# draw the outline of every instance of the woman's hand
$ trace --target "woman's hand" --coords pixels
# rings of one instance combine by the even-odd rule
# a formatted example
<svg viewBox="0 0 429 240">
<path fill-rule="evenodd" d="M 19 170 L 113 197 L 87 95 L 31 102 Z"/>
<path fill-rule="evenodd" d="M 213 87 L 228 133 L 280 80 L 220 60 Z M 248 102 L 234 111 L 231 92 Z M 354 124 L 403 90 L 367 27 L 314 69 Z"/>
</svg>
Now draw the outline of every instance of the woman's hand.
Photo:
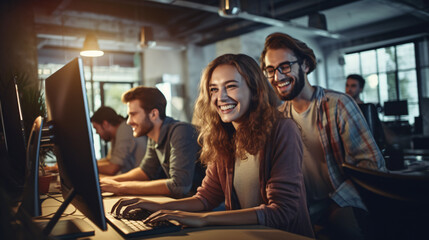
<svg viewBox="0 0 429 240">
<path fill-rule="evenodd" d="M 144 220 L 144 223 L 153 223 L 164 220 L 175 220 L 179 222 L 183 225 L 189 226 L 192 227 L 202 227 L 207 225 L 206 219 L 205 217 L 205 213 L 197 213 L 187 212 L 176 210 L 161 210 L 154 213 Z"/>
<path fill-rule="evenodd" d="M 121 210 L 123 209 L 122 215 L 126 215 L 129 211 L 133 209 L 138 208 L 146 209 L 152 212 L 155 212 L 161 209 L 161 204 L 152 201 L 146 200 L 139 198 L 120 198 L 114 205 L 111 210 L 111 213 L 113 213 L 117 215 L 121 214 Z"/>
</svg>

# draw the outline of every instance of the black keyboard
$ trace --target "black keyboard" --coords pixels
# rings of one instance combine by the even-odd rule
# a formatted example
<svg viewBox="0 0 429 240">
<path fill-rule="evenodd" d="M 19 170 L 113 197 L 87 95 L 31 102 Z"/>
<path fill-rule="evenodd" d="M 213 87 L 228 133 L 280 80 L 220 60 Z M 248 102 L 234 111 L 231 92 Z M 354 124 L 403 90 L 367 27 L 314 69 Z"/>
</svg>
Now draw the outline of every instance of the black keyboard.
<svg viewBox="0 0 429 240">
<path fill-rule="evenodd" d="M 116 230 L 117 229 L 124 237 L 135 237 L 147 235 L 158 234 L 178 231 L 181 230 L 181 225 L 174 221 L 170 221 L 166 220 L 157 222 L 152 224 L 146 224 L 142 221 L 147 218 L 151 213 L 151 212 L 143 209 L 139 209 L 135 211 L 130 211 L 130 213 L 125 216 L 119 215 L 112 213 L 107 213 L 106 217 Z"/>
</svg>

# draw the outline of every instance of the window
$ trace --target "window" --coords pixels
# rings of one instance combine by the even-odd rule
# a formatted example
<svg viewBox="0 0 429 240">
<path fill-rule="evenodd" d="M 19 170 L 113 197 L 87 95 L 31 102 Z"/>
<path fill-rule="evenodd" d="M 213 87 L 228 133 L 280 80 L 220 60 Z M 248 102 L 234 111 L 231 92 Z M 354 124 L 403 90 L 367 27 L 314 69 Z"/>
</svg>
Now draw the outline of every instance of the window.
<svg viewBox="0 0 429 240">
<path fill-rule="evenodd" d="M 103 105 L 112 107 L 119 114 L 125 118 L 127 115 L 127 110 L 126 105 L 121 102 L 121 94 L 135 86 L 139 85 L 139 68 L 135 67 L 103 66 L 94 66 L 93 70 L 94 76 L 94 90 L 89 80 L 91 77 L 91 72 L 90 67 L 84 64 L 84 71 L 86 82 L 86 88 L 88 104 L 90 109 L 90 117 L 92 116 L 93 112 Z M 39 64 L 39 77 L 41 81 L 42 89 L 44 89 L 44 79 L 65 65 L 61 64 L 49 63 L 51 64 Z M 101 140 L 100 136 L 96 132 L 94 128 L 92 128 L 93 132 L 95 154 L 97 159 L 104 157 L 107 153 L 107 146 L 105 142 Z M 94 109 L 92 109 L 92 92 L 94 92 Z"/>
<path fill-rule="evenodd" d="M 345 75 L 354 74 L 361 74 L 366 80 L 366 84 L 361 97 L 364 102 L 380 103 L 382 105 L 387 101 L 407 100 L 409 114 L 407 119 L 411 124 L 414 123 L 414 117 L 419 115 L 416 65 L 415 50 L 414 43 L 403 44 L 364 51 L 356 53 L 347 54 L 345 57 Z M 387 121 L 394 120 L 396 117 L 383 115 L 383 120 Z"/>
</svg>

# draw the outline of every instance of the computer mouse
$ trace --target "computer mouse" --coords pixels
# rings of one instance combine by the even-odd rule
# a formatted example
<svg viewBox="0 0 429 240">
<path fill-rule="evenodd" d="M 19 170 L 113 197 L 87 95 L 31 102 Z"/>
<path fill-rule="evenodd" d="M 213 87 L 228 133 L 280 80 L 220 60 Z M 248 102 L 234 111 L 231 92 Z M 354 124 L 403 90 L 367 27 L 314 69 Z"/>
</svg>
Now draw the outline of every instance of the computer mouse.
<svg viewBox="0 0 429 240">
<path fill-rule="evenodd" d="M 143 220 L 147 218 L 147 217 L 151 215 L 151 212 L 145 209 L 140 208 L 136 208 L 131 210 L 126 214 L 122 216 L 122 217 L 129 220 Z"/>
</svg>

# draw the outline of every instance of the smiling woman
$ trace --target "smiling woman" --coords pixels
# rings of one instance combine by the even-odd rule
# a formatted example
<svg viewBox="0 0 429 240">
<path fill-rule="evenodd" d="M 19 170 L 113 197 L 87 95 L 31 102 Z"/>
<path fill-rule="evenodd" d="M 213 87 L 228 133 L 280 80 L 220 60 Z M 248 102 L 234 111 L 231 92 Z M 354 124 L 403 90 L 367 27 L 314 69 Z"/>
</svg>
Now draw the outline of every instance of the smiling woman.
<svg viewBox="0 0 429 240">
<path fill-rule="evenodd" d="M 209 140 L 209 144 L 203 146 L 202 157 L 203 161 L 210 162 L 224 155 L 228 156 L 236 150 L 237 156 L 244 156 L 246 151 L 252 154 L 256 154 L 264 145 L 266 141 L 268 133 L 271 129 L 275 121 L 279 118 L 277 110 L 272 106 L 277 106 L 278 100 L 275 94 L 254 60 L 246 55 L 240 54 L 238 55 L 226 54 L 217 58 L 210 63 L 205 70 L 202 76 L 200 86 L 200 93 L 195 108 L 195 116 L 200 122 L 202 128 L 200 137 L 205 143 Z M 236 104 L 234 108 L 229 107 L 232 104 Z M 214 148 L 208 148 L 211 144 Z M 217 111 L 212 111 L 214 107 Z M 231 137 L 235 134 L 234 139 Z"/>
<path fill-rule="evenodd" d="M 209 84 L 209 89 L 212 105 L 217 111 L 223 122 L 231 122 L 237 130 L 239 122 L 244 120 L 243 118 L 248 110 L 250 102 L 250 90 L 245 81 L 236 68 L 230 65 L 222 65 L 217 67 L 213 73 L 212 78 Z"/>
<path fill-rule="evenodd" d="M 113 207 L 112 212 L 119 212 L 123 209 L 123 215 L 136 208 L 144 208 L 155 212 L 144 221 L 148 222 L 156 222 L 166 219 L 176 220 L 185 225 L 196 227 L 211 225 L 234 225 L 257 224 L 264 225 L 311 237 L 313 233 L 307 209 L 302 172 L 302 145 L 300 133 L 297 126 L 293 120 L 283 118 L 277 107 L 278 101 L 274 92 L 255 60 L 246 55 L 225 54 L 212 61 L 205 69 L 200 82 L 200 93 L 195 108 L 195 118 L 200 127 L 199 141 L 202 146 L 200 161 L 207 164 L 206 176 L 193 197 L 161 203 L 140 199 L 123 199 Z M 206 212 L 217 207 L 221 202 L 225 202 L 226 211 L 218 211 Z"/>
</svg>

